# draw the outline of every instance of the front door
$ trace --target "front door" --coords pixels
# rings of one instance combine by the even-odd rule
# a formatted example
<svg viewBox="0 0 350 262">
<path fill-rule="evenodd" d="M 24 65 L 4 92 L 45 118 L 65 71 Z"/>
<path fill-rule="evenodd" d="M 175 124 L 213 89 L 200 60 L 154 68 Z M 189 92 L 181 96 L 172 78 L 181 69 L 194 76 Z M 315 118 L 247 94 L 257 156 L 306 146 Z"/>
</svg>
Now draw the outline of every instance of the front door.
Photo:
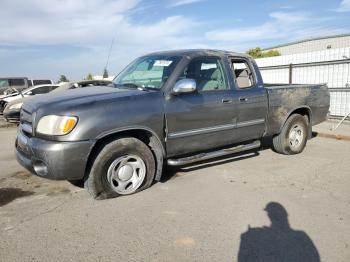
<svg viewBox="0 0 350 262">
<path fill-rule="evenodd" d="M 204 150 L 222 146 L 232 143 L 235 137 L 235 130 L 238 114 L 237 106 L 238 102 L 234 100 L 233 92 L 228 83 L 225 66 L 221 58 L 215 57 L 202 57 L 191 60 L 181 74 L 178 80 L 187 78 L 196 80 L 197 89 L 196 92 L 184 94 L 173 95 L 166 101 L 165 108 L 166 112 L 167 150 L 169 156 L 180 155 Z"/>
</svg>

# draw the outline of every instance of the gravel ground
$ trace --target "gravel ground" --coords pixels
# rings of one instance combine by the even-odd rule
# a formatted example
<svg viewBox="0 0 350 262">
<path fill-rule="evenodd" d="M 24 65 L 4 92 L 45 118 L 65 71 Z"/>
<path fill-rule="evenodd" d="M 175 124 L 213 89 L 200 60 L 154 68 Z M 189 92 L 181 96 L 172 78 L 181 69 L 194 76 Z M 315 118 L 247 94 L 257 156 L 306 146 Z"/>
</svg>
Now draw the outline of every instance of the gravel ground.
<svg viewBox="0 0 350 262">
<path fill-rule="evenodd" d="M 301 154 L 293 156 L 279 155 L 268 149 L 253 153 L 226 158 L 196 166 L 166 171 L 166 178 L 149 189 L 131 196 L 101 201 L 93 201 L 85 191 L 64 181 L 49 181 L 30 175 L 16 163 L 13 154 L 13 147 L 16 128 L 0 128 L 0 166 L 0 261 L 237 261 L 240 255 L 240 261 L 281 261 L 282 257 L 290 261 L 319 261 L 350 261 L 350 142 L 318 137 L 309 141 L 306 150 Z"/>
</svg>

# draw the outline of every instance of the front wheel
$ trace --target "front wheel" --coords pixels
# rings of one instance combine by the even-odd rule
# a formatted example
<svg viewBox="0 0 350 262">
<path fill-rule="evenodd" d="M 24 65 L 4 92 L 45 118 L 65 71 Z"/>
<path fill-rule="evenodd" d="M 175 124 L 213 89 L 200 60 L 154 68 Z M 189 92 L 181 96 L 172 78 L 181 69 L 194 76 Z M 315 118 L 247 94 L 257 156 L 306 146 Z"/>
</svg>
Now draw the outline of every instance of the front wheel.
<svg viewBox="0 0 350 262">
<path fill-rule="evenodd" d="M 293 154 L 297 154 L 303 151 L 305 147 L 307 142 L 308 132 L 308 123 L 307 118 L 303 116 L 298 114 L 292 114 L 287 120 L 282 129 L 281 133 L 273 138 L 273 145 L 275 150 L 279 153 L 289 155 Z"/>
<path fill-rule="evenodd" d="M 89 175 L 85 182 L 85 186 L 90 194 L 96 199 L 102 199 L 116 197 L 122 195 L 127 195 L 135 193 L 147 188 L 152 184 L 155 173 L 155 161 L 152 153 L 148 146 L 136 138 L 128 137 L 116 140 L 109 143 L 104 146 L 94 161 Z"/>
</svg>

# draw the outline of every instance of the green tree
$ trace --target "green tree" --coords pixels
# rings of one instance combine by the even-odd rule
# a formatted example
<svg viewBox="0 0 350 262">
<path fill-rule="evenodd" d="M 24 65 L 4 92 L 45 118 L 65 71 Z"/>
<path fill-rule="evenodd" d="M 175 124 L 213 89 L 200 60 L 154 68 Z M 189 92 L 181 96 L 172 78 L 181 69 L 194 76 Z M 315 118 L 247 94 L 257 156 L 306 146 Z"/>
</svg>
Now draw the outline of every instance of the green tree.
<svg viewBox="0 0 350 262">
<path fill-rule="evenodd" d="M 109 77 L 108 73 L 107 68 L 104 68 L 103 77 L 104 78 L 108 78 Z"/>
<path fill-rule="evenodd" d="M 256 48 L 249 49 L 246 53 L 252 57 L 255 58 L 260 58 L 262 54 L 261 48 L 260 47 L 256 47 Z"/>
<path fill-rule="evenodd" d="M 60 83 L 63 82 L 69 82 L 69 81 L 65 75 L 61 75 L 58 82 Z"/>
<path fill-rule="evenodd" d="M 91 73 L 89 73 L 85 78 L 85 80 L 93 80 L 93 77 Z"/>
<path fill-rule="evenodd" d="M 275 50 L 271 50 L 264 52 L 262 51 L 260 47 L 256 47 L 256 48 L 249 49 L 246 53 L 254 58 L 261 58 L 268 57 L 279 56 L 281 55 L 279 51 Z"/>
<path fill-rule="evenodd" d="M 277 50 L 268 50 L 270 51 L 263 52 L 263 57 L 268 57 L 281 56 L 281 53 Z"/>
</svg>

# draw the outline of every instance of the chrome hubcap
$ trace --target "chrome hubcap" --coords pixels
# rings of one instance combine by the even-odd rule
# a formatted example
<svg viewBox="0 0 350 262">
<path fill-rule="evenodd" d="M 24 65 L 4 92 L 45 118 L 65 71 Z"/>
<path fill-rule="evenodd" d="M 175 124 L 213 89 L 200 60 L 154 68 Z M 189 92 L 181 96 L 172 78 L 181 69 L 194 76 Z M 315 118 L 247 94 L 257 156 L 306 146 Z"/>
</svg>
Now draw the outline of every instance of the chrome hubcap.
<svg viewBox="0 0 350 262">
<path fill-rule="evenodd" d="M 289 133 L 289 143 L 292 148 L 298 148 L 302 143 L 304 138 L 303 131 L 302 127 L 298 125 L 294 125 L 291 129 Z"/>
<path fill-rule="evenodd" d="M 141 185 L 144 180 L 146 173 L 146 167 L 144 161 L 139 157 L 135 155 L 126 155 L 121 157 L 120 157 L 113 161 L 108 169 L 107 174 L 107 179 L 112 189 L 119 194 L 125 195 L 126 194 L 130 194 L 136 191 Z"/>
</svg>

